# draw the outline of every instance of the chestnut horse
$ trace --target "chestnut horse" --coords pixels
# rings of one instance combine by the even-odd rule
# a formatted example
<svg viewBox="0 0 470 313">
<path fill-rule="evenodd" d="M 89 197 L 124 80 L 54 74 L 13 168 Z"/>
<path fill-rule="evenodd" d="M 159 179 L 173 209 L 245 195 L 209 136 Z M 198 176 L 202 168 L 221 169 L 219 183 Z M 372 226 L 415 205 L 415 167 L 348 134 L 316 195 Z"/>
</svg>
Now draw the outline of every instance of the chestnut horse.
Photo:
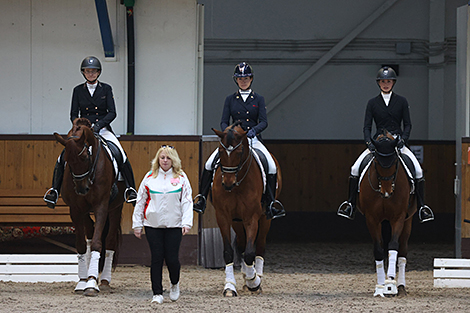
<svg viewBox="0 0 470 313">
<path fill-rule="evenodd" d="M 365 217 L 367 226 L 373 241 L 374 253 L 377 275 L 377 283 L 374 296 L 395 295 L 406 296 L 405 275 L 406 259 L 408 251 L 408 242 L 411 232 L 413 215 L 416 211 L 416 200 L 412 190 L 412 186 L 409 180 L 405 169 L 398 153 L 397 140 L 386 130 L 373 141 L 376 148 L 373 159 L 360 184 L 360 189 L 358 207 Z M 385 220 L 389 221 L 391 228 L 390 242 L 388 244 L 388 270 L 385 276 L 384 261 L 385 255 L 382 234 L 382 224 Z M 398 277 L 395 273 L 398 264 Z"/>
<path fill-rule="evenodd" d="M 250 291 L 260 291 L 263 272 L 266 237 L 271 225 L 271 220 L 267 220 L 264 212 L 266 204 L 262 204 L 263 189 L 264 189 L 262 173 L 251 148 L 245 132 L 238 124 L 233 124 L 223 131 L 213 130 L 219 137 L 219 150 L 220 164 L 215 173 L 212 190 L 212 202 L 215 209 L 217 222 L 223 239 L 226 281 L 223 296 L 237 296 L 236 283 L 233 266 L 234 258 L 234 253 L 231 243 L 231 227 L 236 232 L 236 244 L 240 254 L 243 255 L 242 269 L 245 279 L 245 283 Z M 281 192 L 281 172 L 276 159 L 278 183 L 276 197 Z"/>
<path fill-rule="evenodd" d="M 76 247 L 78 254 L 78 272 L 80 280 L 74 290 L 88 296 L 96 296 L 100 289 L 104 290 L 108 289 L 111 278 L 111 268 L 116 265 L 121 236 L 121 216 L 124 199 L 123 194 L 124 187 L 122 182 L 113 187 L 116 180 L 113 164 L 109 155 L 91 129 L 91 124 L 88 119 L 78 118 L 73 122 L 73 126 L 68 135 L 67 139 L 54 132 L 55 139 L 65 147 L 64 156 L 66 163 L 62 188 L 62 197 L 64 201 L 70 208 L 70 215 L 75 228 L 76 240 Z M 106 255 L 101 276 L 101 284 L 98 288 L 99 265 L 100 255 Z M 103 243 L 107 252 L 102 251 Z M 113 189 L 114 199 L 110 199 Z M 94 214 L 94 222 L 89 214 Z"/>
</svg>

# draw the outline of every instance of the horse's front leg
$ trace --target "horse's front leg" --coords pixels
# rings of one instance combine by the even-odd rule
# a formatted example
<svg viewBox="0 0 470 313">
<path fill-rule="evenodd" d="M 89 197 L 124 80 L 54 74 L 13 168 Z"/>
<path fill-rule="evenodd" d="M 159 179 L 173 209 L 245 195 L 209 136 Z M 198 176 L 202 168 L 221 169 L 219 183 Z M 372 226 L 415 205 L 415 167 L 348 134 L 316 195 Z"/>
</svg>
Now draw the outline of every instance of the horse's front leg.
<svg viewBox="0 0 470 313">
<path fill-rule="evenodd" d="M 84 292 L 84 295 L 89 296 L 96 296 L 100 290 L 98 286 L 99 268 L 99 261 L 101 253 L 102 245 L 101 238 L 104 226 L 106 222 L 107 216 L 107 203 L 101 203 L 99 206 L 94 208 L 95 216 L 95 221 L 96 219 L 94 230 L 93 237 L 91 245 L 91 255 L 90 262 L 88 270 L 88 278 L 87 285 Z"/>
<path fill-rule="evenodd" d="M 408 218 L 410 219 L 406 220 L 403 229 L 403 231 L 400 237 L 400 244 L 398 254 L 398 262 L 397 260 L 398 268 L 397 284 L 398 286 L 398 296 L 400 297 L 407 296 L 406 287 L 405 273 L 406 265 L 407 260 L 406 260 L 408 249 L 408 241 L 411 233 L 412 223 L 412 218 Z"/>
<path fill-rule="evenodd" d="M 118 207 L 109 212 L 109 227 L 108 232 L 106 236 L 106 249 L 104 265 L 102 271 L 100 279 L 100 287 L 101 291 L 110 291 L 111 289 L 110 285 L 115 254 L 119 247 L 120 242 L 121 230 L 121 225 L 120 227 L 121 220 L 122 204 Z"/>
<path fill-rule="evenodd" d="M 261 279 L 259 275 L 257 275 L 255 264 L 256 251 L 255 248 L 255 242 L 258 232 L 258 221 L 253 219 L 244 225 L 246 233 L 246 238 L 247 242 L 244 256 L 245 282 L 246 285 L 250 291 L 259 291 L 261 284 Z"/>
<path fill-rule="evenodd" d="M 76 286 L 74 290 L 77 293 L 81 293 L 85 290 L 86 286 L 88 270 L 88 264 L 86 254 L 86 248 L 87 250 L 85 235 L 85 229 L 83 216 L 78 208 L 70 208 L 70 216 L 72 220 L 73 224 L 75 228 L 75 246 L 77 250 L 78 266 L 78 273 L 79 281 Z"/>
<path fill-rule="evenodd" d="M 218 225 L 222 235 L 224 250 L 225 271 L 225 285 L 223 293 L 224 297 L 234 297 L 238 295 L 236 288 L 236 281 L 234 273 L 234 252 L 231 243 L 231 225 L 229 217 L 219 214 L 216 210 L 216 216 Z"/>
<path fill-rule="evenodd" d="M 399 247 L 399 239 L 402 232 L 403 231 L 404 217 L 402 217 L 391 223 L 392 234 L 391 239 L 389 244 L 388 259 L 388 263 L 387 278 L 385 282 L 385 289 L 384 294 L 393 296 L 398 294 L 397 284 L 396 277 L 397 259 Z"/>
<path fill-rule="evenodd" d="M 384 255 L 382 235 L 382 227 L 381 223 L 376 221 L 371 217 L 366 216 L 366 223 L 372 238 L 374 255 L 376 267 L 377 281 L 375 289 L 374 296 L 379 296 L 384 297 L 385 274 L 384 263 Z"/>
</svg>

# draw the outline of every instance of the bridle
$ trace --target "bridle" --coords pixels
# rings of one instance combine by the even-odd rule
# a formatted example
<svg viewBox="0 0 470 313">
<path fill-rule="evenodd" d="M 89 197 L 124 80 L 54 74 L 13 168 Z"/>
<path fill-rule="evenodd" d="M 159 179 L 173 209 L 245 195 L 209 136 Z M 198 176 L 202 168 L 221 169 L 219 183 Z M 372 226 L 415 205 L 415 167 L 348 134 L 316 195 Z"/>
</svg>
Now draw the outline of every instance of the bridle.
<svg viewBox="0 0 470 313">
<path fill-rule="evenodd" d="M 252 149 L 249 149 L 249 153 L 247 157 L 243 161 L 242 157 L 244 153 L 244 147 L 242 144 L 243 141 L 241 141 L 234 147 L 232 146 L 226 147 L 219 138 L 219 142 L 222 147 L 229 154 L 236 150 L 238 147 L 242 146 L 242 151 L 238 154 L 240 154 L 240 161 L 238 165 L 234 167 L 230 167 L 221 165 L 222 179 L 224 178 L 224 174 L 235 174 L 235 186 L 239 186 L 246 177 L 248 173 L 252 163 L 253 158 L 252 153 L 253 155 Z M 238 175 L 248 161 L 249 160 L 248 166 L 242 178 L 238 181 Z"/>
<path fill-rule="evenodd" d="M 88 180 L 89 185 L 93 185 L 95 178 L 96 169 L 101 149 L 101 145 L 98 140 L 96 155 L 92 163 L 91 158 L 92 152 L 88 153 L 89 149 L 88 143 L 84 143 L 84 147 L 83 148 L 78 155 L 79 156 L 85 152 L 86 150 L 87 152 L 87 160 L 89 164 L 89 170 L 82 174 L 78 174 L 78 175 L 73 172 L 71 168 L 70 169 L 75 186 L 76 186 L 77 182 L 83 181 L 86 177 Z M 76 136 L 71 136 L 67 138 L 67 140 L 76 138 L 80 138 Z M 95 138 L 97 138 L 96 135 Z"/>
<path fill-rule="evenodd" d="M 380 193 L 383 198 L 388 198 L 392 196 L 395 190 L 397 176 L 399 163 L 398 160 L 398 152 L 395 148 L 395 151 L 386 154 L 375 151 L 374 153 L 375 155 L 374 166 L 377 177 L 378 183 L 378 187 L 377 189 L 373 186 L 370 175 L 370 169 L 368 172 L 368 178 L 370 186 L 374 191 Z M 382 168 L 389 168 L 395 165 L 395 170 L 393 174 L 389 176 L 381 176 L 377 168 L 377 163 L 379 163 Z M 383 166 L 377 156 L 382 157 L 390 157 L 394 155 L 397 155 L 394 161 L 391 165 L 387 167 Z M 392 181 L 391 186 L 392 188 L 390 194 L 384 194 L 382 191 L 382 181 Z"/>
</svg>

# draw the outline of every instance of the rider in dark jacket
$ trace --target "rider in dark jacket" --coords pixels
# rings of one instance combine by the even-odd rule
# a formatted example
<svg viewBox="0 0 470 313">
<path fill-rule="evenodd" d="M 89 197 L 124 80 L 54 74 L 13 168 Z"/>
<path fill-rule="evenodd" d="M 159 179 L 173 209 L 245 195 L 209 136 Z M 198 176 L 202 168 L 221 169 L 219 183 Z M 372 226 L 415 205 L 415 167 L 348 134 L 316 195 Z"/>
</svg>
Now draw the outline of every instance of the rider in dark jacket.
<svg viewBox="0 0 470 313">
<path fill-rule="evenodd" d="M 72 123 L 76 118 L 81 117 L 87 118 L 92 124 L 93 131 L 109 141 L 115 144 L 120 151 L 122 156 L 122 162 L 118 162 L 118 166 L 127 187 L 124 196 L 126 201 L 135 205 L 137 195 L 132 168 L 128 159 L 118 140 L 113 132 L 110 123 L 116 118 L 116 111 L 113 93 L 111 86 L 98 80 L 101 73 L 101 63 L 96 57 L 90 56 L 84 59 L 81 64 L 81 71 L 86 81 L 74 88 L 72 98 L 70 117 Z M 44 200 L 50 209 L 55 207 L 59 196 L 63 178 L 65 163 L 62 152 L 58 159 L 54 170 L 52 187 L 45 193 Z"/>
<path fill-rule="evenodd" d="M 260 150 L 265 156 L 268 162 L 267 185 L 265 196 L 267 202 L 266 209 L 266 218 L 273 219 L 285 216 L 285 211 L 281 203 L 275 199 L 277 178 L 277 169 L 274 160 L 262 142 L 261 133 L 268 126 L 266 109 L 264 97 L 252 91 L 251 86 L 254 74 L 251 66 L 246 61 L 236 65 L 233 76 L 235 82 L 239 88 L 237 92 L 226 97 L 220 125 L 222 130 L 225 130 L 231 123 L 240 122 L 243 129 L 248 132 L 247 136 L 252 147 Z M 200 180 L 199 193 L 196 197 L 198 201 L 194 203 L 193 210 L 203 215 L 206 205 L 207 197 L 212 183 L 214 166 L 218 158 L 218 149 L 216 149 L 209 158 L 206 163 Z M 274 205 L 278 205 L 279 209 L 275 208 Z"/>
<path fill-rule="evenodd" d="M 424 177 L 422 168 L 416 157 L 406 145 L 412 128 L 408 102 L 404 97 L 391 92 L 396 82 L 397 78 L 395 71 L 389 67 L 384 67 L 379 70 L 376 80 L 381 92 L 379 95 L 369 100 L 366 110 L 363 131 L 365 141 L 367 148 L 359 157 L 351 168 L 351 174 L 349 178 L 349 199 L 341 204 L 337 212 L 338 215 L 353 220 L 354 216 L 358 191 L 359 175 L 359 168 L 364 158 L 370 153 L 375 152 L 375 147 L 371 140 L 372 123 L 375 122 L 377 132 L 374 138 L 385 129 L 389 131 L 395 137 L 400 139 L 397 146 L 401 153 L 405 154 L 410 158 L 414 165 L 416 173 L 415 180 L 418 209 L 418 216 L 421 222 L 430 221 L 434 219 L 434 215 L 432 211 L 428 206 L 424 204 Z"/>
</svg>

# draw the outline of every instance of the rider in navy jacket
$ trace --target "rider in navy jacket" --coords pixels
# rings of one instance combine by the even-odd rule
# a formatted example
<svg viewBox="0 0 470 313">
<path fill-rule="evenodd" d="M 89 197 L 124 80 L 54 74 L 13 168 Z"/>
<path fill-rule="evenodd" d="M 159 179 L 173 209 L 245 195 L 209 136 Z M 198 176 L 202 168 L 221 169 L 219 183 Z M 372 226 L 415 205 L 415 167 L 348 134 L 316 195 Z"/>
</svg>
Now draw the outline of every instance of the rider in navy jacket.
<svg viewBox="0 0 470 313">
<path fill-rule="evenodd" d="M 273 158 L 261 141 L 261 133 L 268 126 L 266 109 L 264 97 L 252 91 L 251 86 L 254 74 L 251 66 L 246 61 L 236 65 L 233 76 L 235 82 L 239 88 L 237 92 L 226 97 L 220 124 L 222 130 L 224 130 L 230 125 L 237 122 L 241 122 L 241 127 L 246 131 L 249 142 L 252 147 L 258 149 L 265 155 L 268 165 L 268 172 L 266 176 L 266 191 L 264 197 L 266 201 L 266 215 L 267 219 L 272 219 L 285 216 L 285 211 L 281 203 L 275 199 L 277 179 L 277 169 Z M 214 165 L 218 159 L 218 149 L 216 149 L 206 162 L 200 181 L 199 188 L 199 194 L 195 197 L 199 200 L 193 204 L 193 210 L 203 215 L 205 210 L 207 197 L 211 186 L 213 175 Z M 280 209 L 274 208 L 276 204 Z"/>
<path fill-rule="evenodd" d="M 421 222 L 430 221 L 434 219 L 434 215 L 432 211 L 428 206 L 424 204 L 424 177 L 422 168 L 416 157 L 406 145 L 412 128 L 408 102 L 405 97 L 398 95 L 392 91 L 397 79 L 395 71 L 389 67 L 384 67 L 379 70 L 376 80 L 378 85 L 381 90 L 381 94 L 369 100 L 367 106 L 365 115 L 363 132 L 365 141 L 367 148 L 359 157 L 351 168 L 351 174 L 349 178 L 349 196 L 348 200 L 342 203 L 337 212 L 338 215 L 352 220 L 355 212 L 359 180 L 359 169 L 362 162 L 367 155 L 375 151 L 375 147 L 371 140 L 372 123 L 375 122 L 377 132 L 374 136 L 374 139 L 385 129 L 399 139 L 397 146 L 401 154 L 405 154 L 412 160 L 416 173 L 415 177 L 417 203 L 418 207 L 418 216 Z"/>
<path fill-rule="evenodd" d="M 119 170 L 123 177 L 127 188 L 124 194 L 126 201 L 135 205 L 137 195 L 132 168 L 122 147 L 112 130 L 110 123 L 116 118 L 116 111 L 113 93 L 111 86 L 97 80 L 101 73 L 101 63 L 96 57 L 90 56 L 84 59 L 81 64 L 81 70 L 86 82 L 75 87 L 73 91 L 70 115 L 71 122 L 80 117 L 86 118 L 91 122 L 94 132 L 98 134 L 107 140 L 115 144 L 120 151 L 122 158 L 117 158 Z M 59 196 L 64 174 L 65 162 L 62 152 L 57 161 L 54 170 L 52 186 L 45 194 L 44 199 L 48 207 L 55 208 Z"/>
</svg>

